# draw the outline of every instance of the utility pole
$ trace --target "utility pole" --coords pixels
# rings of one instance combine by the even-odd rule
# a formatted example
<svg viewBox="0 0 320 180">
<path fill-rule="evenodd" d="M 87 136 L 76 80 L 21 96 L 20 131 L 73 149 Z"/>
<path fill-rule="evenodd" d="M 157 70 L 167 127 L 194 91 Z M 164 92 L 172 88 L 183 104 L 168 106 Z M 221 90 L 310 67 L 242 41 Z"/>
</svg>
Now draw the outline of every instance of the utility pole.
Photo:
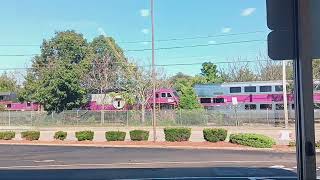
<svg viewBox="0 0 320 180">
<path fill-rule="evenodd" d="M 152 115 L 153 123 L 153 139 L 155 143 L 157 139 L 156 126 L 156 85 L 155 62 L 155 54 L 154 37 L 154 0 L 150 0 L 150 6 L 151 16 L 152 34 L 152 71 L 153 89 L 153 111 Z"/>
<path fill-rule="evenodd" d="M 314 13 L 316 8 L 319 8 L 319 0 L 294 0 L 295 16 L 295 54 L 294 66 L 295 76 L 295 93 L 296 127 L 297 158 L 298 166 L 298 174 L 299 180 L 303 180 L 316 179 L 316 163 L 315 140 L 314 112 L 313 95 L 313 86 L 312 63 L 313 55 L 311 50 L 316 48 L 313 42 L 315 35 L 312 31 L 317 32 L 311 28 L 317 27 L 312 23 L 315 23 L 317 19 Z"/>
<path fill-rule="evenodd" d="M 282 68 L 283 72 L 282 70 L 283 82 L 283 98 L 284 108 L 284 112 L 285 128 L 287 129 L 289 124 L 288 119 L 288 107 L 287 92 L 286 74 L 286 61 L 284 61 L 286 60 L 282 61 Z"/>
</svg>

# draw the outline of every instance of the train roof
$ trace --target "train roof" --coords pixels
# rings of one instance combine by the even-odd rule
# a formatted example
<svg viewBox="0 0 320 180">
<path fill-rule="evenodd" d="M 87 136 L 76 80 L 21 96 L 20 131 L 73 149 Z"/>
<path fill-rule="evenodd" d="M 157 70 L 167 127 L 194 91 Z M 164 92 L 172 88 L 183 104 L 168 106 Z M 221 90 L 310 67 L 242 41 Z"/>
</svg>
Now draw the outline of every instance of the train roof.
<svg viewBox="0 0 320 180">
<path fill-rule="evenodd" d="M 239 86 L 254 86 L 271 85 L 282 85 L 282 81 L 278 80 L 276 81 L 257 81 L 241 82 L 235 82 L 221 83 L 205 84 L 197 84 L 194 86 L 195 88 L 198 87 L 222 87 Z"/>
<path fill-rule="evenodd" d="M 271 86 L 282 85 L 282 81 L 254 81 L 250 82 L 231 82 L 225 83 L 205 84 L 196 84 L 194 87 L 194 89 L 196 93 L 199 97 L 209 97 L 222 95 L 229 94 L 229 87 L 234 87 L 253 86 Z"/>
<path fill-rule="evenodd" d="M 8 92 L 0 92 L 0 96 L 8 96 L 14 94 L 16 93 Z"/>
</svg>

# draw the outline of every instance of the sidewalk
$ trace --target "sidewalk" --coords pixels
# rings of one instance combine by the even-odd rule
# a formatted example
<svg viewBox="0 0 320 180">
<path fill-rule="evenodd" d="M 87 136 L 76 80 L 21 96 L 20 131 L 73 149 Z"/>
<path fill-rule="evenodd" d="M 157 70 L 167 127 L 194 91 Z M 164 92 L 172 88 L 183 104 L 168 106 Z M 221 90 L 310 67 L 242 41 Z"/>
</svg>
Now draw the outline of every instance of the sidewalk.
<svg viewBox="0 0 320 180">
<path fill-rule="evenodd" d="M 153 131 L 152 127 L 30 127 L 24 126 L 26 127 L 14 126 L 0 126 L 0 131 L 11 130 L 16 132 L 16 140 L 21 140 L 20 136 L 20 132 L 27 130 L 35 130 L 40 131 L 41 135 L 39 136 L 41 141 L 53 141 L 53 136 L 56 131 L 65 131 L 68 133 L 67 140 L 72 141 L 76 141 L 75 134 L 76 131 L 90 130 L 95 132 L 94 142 L 101 142 L 105 141 L 105 131 L 117 130 L 127 132 L 126 140 L 129 140 L 129 131 L 136 129 L 148 130 L 150 133 L 149 141 L 153 141 Z M 236 127 L 232 126 L 225 127 L 211 127 L 214 128 L 223 128 L 228 130 L 228 134 L 237 133 L 253 133 L 262 134 L 274 138 L 278 144 L 288 144 L 289 140 L 283 141 L 279 139 L 282 132 L 286 131 L 290 133 L 292 138 L 296 137 L 295 136 L 295 132 L 294 128 L 285 129 L 280 127 L 265 127 L 243 126 Z M 191 142 L 204 142 L 202 130 L 205 128 L 211 128 L 209 127 L 190 127 L 192 131 L 190 139 Z M 164 141 L 164 133 L 163 131 L 164 127 L 157 127 L 157 141 Z M 316 134 L 320 134 L 320 129 L 316 130 Z M 315 139 L 318 140 L 318 138 Z"/>
<path fill-rule="evenodd" d="M 208 150 L 212 149 L 219 150 L 248 151 L 255 151 L 290 152 L 295 153 L 295 147 L 290 147 L 283 145 L 278 145 L 271 148 L 255 148 L 234 144 L 227 142 L 219 142 L 215 143 L 205 142 L 169 142 L 161 141 L 163 142 L 141 141 L 133 141 L 115 142 L 111 142 L 103 141 L 105 142 L 84 141 L 78 142 L 80 141 L 61 141 L 57 140 L 51 141 L 44 141 L 38 140 L 40 141 L 12 140 L 7 141 L 3 140 L 0 140 L 0 145 L 29 145 L 40 146 L 38 145 L 45 146 L 63 146 L 86 147 L 108 147 L 131 148 L 148 148 L 181 149 L 191 149 Z"/>
</svg>

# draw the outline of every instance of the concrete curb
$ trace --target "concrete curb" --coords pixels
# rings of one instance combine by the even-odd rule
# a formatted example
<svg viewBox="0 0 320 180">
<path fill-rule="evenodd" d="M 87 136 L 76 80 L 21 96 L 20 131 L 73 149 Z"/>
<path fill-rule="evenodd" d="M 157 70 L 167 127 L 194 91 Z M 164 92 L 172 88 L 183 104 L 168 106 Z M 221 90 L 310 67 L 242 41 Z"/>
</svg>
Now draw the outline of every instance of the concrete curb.
<svg viewBox="0 0 320 180">
<path fill-rule="evenodd" d="M 275 148 L 261 148 L 241 147 L 214 147 L 202 146 L 204 147 L 198 146 L 176 146 L 172 145 L 168 146 L 162 145 L 122 145 L 102 144 L 93 144 L 71 143 L 60 143 L 54 144 L 56 143 L 36 142 L 7 142 L 9 143 L 4 142 L 0 142 L 0 145 L 18 145 L 39 146 L 48 146 L 77 147 L 91 147 L 112 148 L 136 148 L 157 149 L 186 149 L 207 150 L 223 150 L 244 151 L 250 151 L 271 152 L 282 152 L 295 153 L 295 149 L 289 149 L 283 150 Z M 320 152 L 320 150 L 317 150 L 317 152 Z"/>
</svg>

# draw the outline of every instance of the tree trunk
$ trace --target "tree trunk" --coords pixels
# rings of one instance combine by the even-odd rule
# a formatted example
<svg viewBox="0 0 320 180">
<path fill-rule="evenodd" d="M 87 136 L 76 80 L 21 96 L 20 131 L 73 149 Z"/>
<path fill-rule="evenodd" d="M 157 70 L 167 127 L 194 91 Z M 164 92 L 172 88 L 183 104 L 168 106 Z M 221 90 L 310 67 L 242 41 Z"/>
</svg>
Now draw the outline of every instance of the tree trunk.
<svg viewBox="0 0 320 180">
<path fill-rule="evenodd" d="M 141 122 L 144 123 L 145 123 L 145 108 L 146 110 L 145 104 L 141 104 Z"/>
</svg>

